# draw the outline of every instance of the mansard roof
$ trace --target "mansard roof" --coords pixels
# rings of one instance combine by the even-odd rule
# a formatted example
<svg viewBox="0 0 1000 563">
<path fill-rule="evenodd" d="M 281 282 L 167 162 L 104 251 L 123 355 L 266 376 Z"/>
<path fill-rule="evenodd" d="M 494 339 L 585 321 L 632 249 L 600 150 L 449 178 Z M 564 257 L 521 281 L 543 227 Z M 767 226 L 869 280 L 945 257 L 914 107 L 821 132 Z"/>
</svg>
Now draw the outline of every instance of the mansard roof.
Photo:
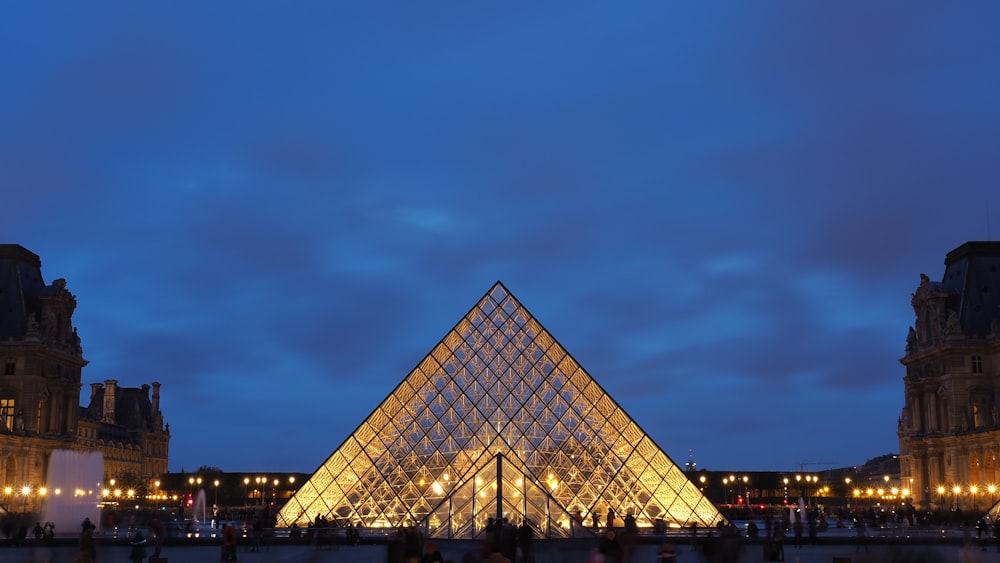
<svg viewBox="0 0 1000 563">
<path fill-rule="evenodd" d="M 963 331 L 967 334 L 988 334 L 993 324 L 1000 321 L 1000 241 L 970 241 L 949 252 L 945 259 L 945 272 L 941 283 L 947 292 L 960 295 L 956 305 L 958 317 Z"/>
<path fill-rule="evenodd" d="M 105 439 L 113 439 L 117 441 L 128 441 L 127 436 L 132 433 L 147 431 L 156 428 L 152 405 L 148 395 L 149 386 L 145 385 L 141 388 L 115 387 L 115 424 L 102 423 L 103 413 L 103 405 L 106 388 L 102 386 L 94 389 L 89 404 L 80 410 L 80 419 L 101 423 L 100 438 Z"/>
<path fill-rule="evenodd" d="M 23 336 L 27 328 L 27 321 L 32 299 L 47 293 L 45 284 L 41 274 L 41 261 L 38 255 L 17 244 L 0 244 L 0 336 Z"/>
</svg>

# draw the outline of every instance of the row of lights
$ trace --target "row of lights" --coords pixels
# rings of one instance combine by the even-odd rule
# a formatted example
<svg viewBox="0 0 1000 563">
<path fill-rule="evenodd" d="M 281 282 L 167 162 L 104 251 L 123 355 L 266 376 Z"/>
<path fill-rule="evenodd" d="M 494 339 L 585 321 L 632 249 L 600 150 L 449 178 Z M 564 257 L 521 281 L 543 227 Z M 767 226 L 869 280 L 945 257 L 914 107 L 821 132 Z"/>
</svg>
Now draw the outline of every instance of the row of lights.
<svg viewBox="0 0 1000 563">
<path fill-rule="evenodd" d="M 980 488 L 976 485 L 971 485 L 963 490 L 962 486 L 956 484 L 951 488 L 951 492 L 957 497 L 964 492 L 967 492 L 973 496 L 974 507 L 978 505 L 978 493 L 980 492 Z M 990 493 L 991 499 L 997 492 L 997 485 L 991 484 L 986 487 L 986 492 Z M 944 494 L 949 490 L 943 485 L 938 485 L 937 491 L 939 498 L 944 496 Z"/>
<path fill-rule="evenodd" d="M 130 499 L 135 498 L 138 494 L 134 488 L 123 489 L 116 486 L 116 479 L 110 479 L 107 487 L 101 489 L 100 494 L 103 498 L 113 497 L 118 498 L 125 496 Z M 20 489 L 10 486 L 4 486 L 3 491 L 6 496 L 22 496 L 26 499 L 36 491 L 32 486 L 24 485 Z M 171 496 L 159 490 L 161 485 L 159 479 L 153 482 L 157 492 L 146 495 L 146 499 L 155 500 L 178 500 L 178 495 Z M 269 477 L 259 476 L 254 478 L 254 483 L 259 486 L 265 486 L 270 482 Z M 187 482 L 192 486 L 201 486 L 203 482 L 202 477 L 190 477 Z M 37 495 L 44 498 L 49 492 L 49 488 L 40 485 L 37 489 Z M 73 496 L 85 496 L 94 492 L 76 489 Z M 218 488 L 221 483 L 216 478 L 213 482 L 216 492 L 216 503 L 218 496 Z M 280 485 L 280 480 L 276 478 L 271 482 L 276 489 Z M 288 483 L 293 486 L 296 478 L 289 475 Z M 59 487 L 51 491 L 56 495 L 61 495 L 62 491 Z M 251 481 L 249 477 L 244 477 L 243 482 L 246 487 Z"/>
</svg>

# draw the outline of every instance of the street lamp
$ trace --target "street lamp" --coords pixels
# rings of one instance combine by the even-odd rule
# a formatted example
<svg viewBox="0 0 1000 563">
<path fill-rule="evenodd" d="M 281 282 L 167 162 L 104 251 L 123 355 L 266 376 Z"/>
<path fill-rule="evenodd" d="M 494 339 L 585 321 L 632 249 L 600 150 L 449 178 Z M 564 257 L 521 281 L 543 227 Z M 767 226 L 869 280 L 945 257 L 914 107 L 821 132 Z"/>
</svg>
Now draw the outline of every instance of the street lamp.
<svg viewBox="0 0 1000 563">
<path fill-rule="evenodd" d="M 217 479 L 213 482 L 215 489 L 215 505 L 217 508 L 218 504 L 218 488 L 221 482 Z"/>
<path fill-rule="evenodd" d="M 937 488 L 937 492 L 939 496 L 939 500 L 938 504 L 940 508 L 943 504 L 943 494 L 944 496 L 946 490 L 944 486 L 940 484 Z"/>
<path fill-rule="evenodd" d="M 993 503 L 994 505 L 994 496 L 996 492 L 997 489 L 995 485 L 991 484 L 987 487 L 989 494 L 990 492 L 990 499 L 991 507 Z"/>
<path fill-rule="evenodd" d="M 971 485 L 969 489 L 969 491 L 972 495 L 974 500 L 974 506 L 973 508 L 975 512 L 977 509 L 977 499 L 978 487 L 975 485 Z"/>
<path fill-rule="evenodd" d="M 249 477 L 244 477 L 243 481 L 244 485 L 244 506 L 248 506 L 249 504 L 248 499 L 249 495 L 248 490 L 248 485 L 250 481 Z"/>
<path fill-rule="evenodd" d="M 744 500 L 747 507 L 749 508 L 749 495 L 748 484 L 749 478 L 746 474 L 742 477 L 744 492 Z"/>
<path fill-rule="evenodd" d="M 262 476 L 255 477 L 255 484 L 257 484 L 258 502 L 262 507 L 264 503 L 264 489 L 267 482 L 267 478 Z"/>
<path fill-rule="evenodd" d="M 21 491 L 23 498 L 23 512 L 27 512 L 27 506 L 28 498 L 31 492 L 31 488 L 28 486 L 23 486 Z"/>
<path fill-rule="evenodd" d="M 962 491 L 961 486 L 957 485 L 955 485 L 952 490 L 953 494 L 954 492 L 955 498 L 954 503 L 957 508 L 958 505 L 958 498 L 960 494 Z"/>
</svg>

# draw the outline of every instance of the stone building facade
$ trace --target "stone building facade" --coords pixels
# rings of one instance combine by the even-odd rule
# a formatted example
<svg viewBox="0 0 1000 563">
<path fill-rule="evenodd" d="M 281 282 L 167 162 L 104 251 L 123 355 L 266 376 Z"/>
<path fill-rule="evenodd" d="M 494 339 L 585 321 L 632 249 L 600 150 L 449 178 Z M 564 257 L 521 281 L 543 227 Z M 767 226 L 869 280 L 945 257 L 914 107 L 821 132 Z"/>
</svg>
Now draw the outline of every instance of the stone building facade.
<svg viewBox="0 0 1000 563">
<path fill-rule="evenodd" d="M 66 288 L 65 279 L 56 279 L 49 285 L 43 281 L 40 258 L 20 245 L 0 243 L 0 421 L 0 512 L 34 510 L 40 505 L 40 493 L 47 484 L 48 461 L 55 450 L 75 450 L 100 451 L 105 459 L 104 473 L 106 479 L 119 475 L 141 481 L 166 473 L 170 434 L 159 408 L 159 384 L 144 385 L 140 388 L 121 388 L 114 379 L 92 385 L 89 405 L 80 406 L 82 368 L 87 365 L 72 317 L 76 307 L 76 299 Z"/>
<path fill-rule="evenodd" d="M 905 367 L 904 388 L 905 400 L 898 426 L 901 479 L 910 486 L 914 504 L 922 509 L 941 509 L 984 510 L 1000 497 L 1000 471 L 997 460 L 1000 449 L 1000 312 L 1000 242 L 966 242 L 946 255 L 944 278 L 936 283 L 923 274 L 911 300 L 916 317 L 915 325 L 909 329 L 904 356 L 900 361 Z"/>
</svg>

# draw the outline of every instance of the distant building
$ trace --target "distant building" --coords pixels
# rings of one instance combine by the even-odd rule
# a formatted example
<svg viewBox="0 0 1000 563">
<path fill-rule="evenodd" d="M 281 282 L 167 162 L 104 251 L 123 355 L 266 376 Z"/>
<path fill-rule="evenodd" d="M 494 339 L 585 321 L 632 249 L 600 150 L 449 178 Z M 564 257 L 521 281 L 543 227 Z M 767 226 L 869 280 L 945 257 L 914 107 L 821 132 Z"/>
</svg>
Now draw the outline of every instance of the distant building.
<svg viewBox="0 0 1000 563">
<path fill-rule="evenodd" d="M 40 488 L 47 486 L 48 463 L 53 451 L 61 449 L 99 451 L 103 454 L 105 478 L 141 488 L 146 481 L 166 472 L 170 434 L 159 408 L 159 383 L 152 383 L 152 400 L 149 396 L 150 385 L 124 389 L 114 380 L 92 385 L 90 403 L 84 407 L 79 406 L 83 366 L 88 365 L 82 354 L 81 340 L 71 322 L 77 299 L 66 289 L 66 280 L 57 279 L 47 286 L 42 277 L 40 257 L 15 244 L 0 244 L 0 410 L 0 512 L 38 509 Z"/>
<path fill-rule="evenodd" d="M 998 498 L 997 486 L 1000 482 L 997 459 L 1000 442 L 1000 417 L 997 400 L 1000 389 L 1000 242 L 968 242 L 946 254 L 944 278 L 937 283 L 923 274 L 911 300 L 916 317 L 915 325 L 909 329 L 904 356 L 901 361 L 906 368 L 904 383 L 905 401 L 898 424 L 901 475 L 903 483 L 909 483 L 915 504 L 922 509 L 939 508 L 984 509 Z"/>
</svg>

